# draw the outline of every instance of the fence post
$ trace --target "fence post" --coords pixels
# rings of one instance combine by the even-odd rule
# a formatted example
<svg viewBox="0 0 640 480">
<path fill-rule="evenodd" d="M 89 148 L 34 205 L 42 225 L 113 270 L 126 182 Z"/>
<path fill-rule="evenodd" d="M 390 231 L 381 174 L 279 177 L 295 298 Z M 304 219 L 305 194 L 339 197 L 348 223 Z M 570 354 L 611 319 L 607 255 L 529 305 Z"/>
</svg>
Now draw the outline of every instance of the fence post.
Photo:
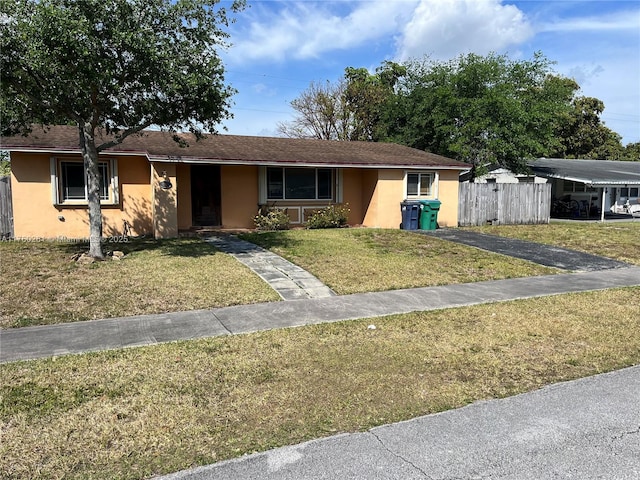
<svg viewBox="0 0 640 480">
<path fill-rule="evenodd" d="M 0 179 L 0 239 L 4 239 L 13 238 L 14 235 L 13 230 L 13 213 L 12 206 L 11 183 L 11 176 L 2 176 Z"/>
</svg>

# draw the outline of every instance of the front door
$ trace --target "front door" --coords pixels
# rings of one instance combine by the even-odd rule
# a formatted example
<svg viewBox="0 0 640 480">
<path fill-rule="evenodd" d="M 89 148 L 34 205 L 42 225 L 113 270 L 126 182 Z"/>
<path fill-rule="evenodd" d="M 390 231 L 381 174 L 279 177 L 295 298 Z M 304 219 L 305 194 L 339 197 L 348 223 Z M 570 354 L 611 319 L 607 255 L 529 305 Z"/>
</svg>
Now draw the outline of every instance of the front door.
<svg viewBox="0 0 640 480">
<path fill-rule="evenodd" d="M 192 211 L 192 221 L 194 226 L 221 226 L 221 191 L 220 166 L 214 165 L 191 165 L 191 189 Z"/>
</svg>

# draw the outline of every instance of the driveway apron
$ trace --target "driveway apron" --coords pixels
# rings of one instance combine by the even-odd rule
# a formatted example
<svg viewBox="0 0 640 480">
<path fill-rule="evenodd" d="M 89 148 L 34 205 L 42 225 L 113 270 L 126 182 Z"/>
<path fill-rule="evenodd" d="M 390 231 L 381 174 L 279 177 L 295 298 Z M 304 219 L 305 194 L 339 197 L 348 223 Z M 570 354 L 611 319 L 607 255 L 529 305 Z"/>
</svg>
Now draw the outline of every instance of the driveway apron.
<svg viewBox="0 0 640 480">
<path fill-rule="evenodd" d="M 569 271 L 596 271 L 630 267 L 630 265 L 616 260 L 568 249 L 522 240 L 480 233 L 463 229 L 439 229 L 437 230 L 418 230 L 417 233 L 423 234 L 474 247 L 484 250 L 530 261 L 542 265 Z"/>
<path fill-rule="evenodd" d="M 231 255 L 250 269 L 266 282 L 280 295 L 283 300 L 293 300 L 330 297 L 336 295 L 333 291 L 314 276 L 302 268 L 271 252 L 247 241 L 242 240 L 233 235 L 220 234 L 215 236 L 206 237 L 205 241 L 214 246 L 223 252 Z"/>
</svg>

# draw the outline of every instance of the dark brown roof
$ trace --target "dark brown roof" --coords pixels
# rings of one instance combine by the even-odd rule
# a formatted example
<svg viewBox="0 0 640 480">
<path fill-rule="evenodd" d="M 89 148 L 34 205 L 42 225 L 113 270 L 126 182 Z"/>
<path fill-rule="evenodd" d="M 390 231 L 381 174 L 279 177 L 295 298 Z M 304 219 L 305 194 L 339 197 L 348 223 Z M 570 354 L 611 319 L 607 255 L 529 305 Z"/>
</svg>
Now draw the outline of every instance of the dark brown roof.
<svg viewBox="0 0 640 480">
<path fill-rule="evenodd" d="M 468 164 L 442 156 L 391 143 L 355 142 L 225 135 L 209 135 L 197 142 L 192 134 L 178 134 L 188 143 L 188 147 L 180 147 L 169 132 L 146 130 L 141 134 L 127 137 L 122 144 L 110 148 L 105 152 L 141 154 L 148 156 L 151 161 L 163 161 L 244 164 L 271 165 L 281 164 L 288 165 L 387 167 L 435 167 L 461 170 L 469 168 Z M 29 136 L 2 137 L 1 149 L 17 151 L 80 152 L 77 126 L 53 126 L 44 131 L 37 126 Z"/>
</svg>

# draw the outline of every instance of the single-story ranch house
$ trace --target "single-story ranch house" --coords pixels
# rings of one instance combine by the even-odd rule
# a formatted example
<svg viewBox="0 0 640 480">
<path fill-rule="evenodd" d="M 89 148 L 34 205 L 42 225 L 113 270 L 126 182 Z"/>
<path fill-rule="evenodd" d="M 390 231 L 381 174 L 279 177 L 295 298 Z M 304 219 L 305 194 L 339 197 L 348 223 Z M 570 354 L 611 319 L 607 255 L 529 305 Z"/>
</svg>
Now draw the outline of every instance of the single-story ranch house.
<svg viewBox="0 0 640 480">
<path fill-rule="evenodd" d="M 439 226 L 457 226 L 459 173 L 469 168 L 468 164 L 408 147 L 387 143 L 354 142 L 222 135 L 209 135 L 197 142 L 193 134 L 177 134 L 189 146 L 181 146 L 170 132 L 146 131 L 126 138 L 123 143 L 101 152 L 99 158 L 102 186 L 103 231 L 105 236 L 120 235 L 126 230 L 133 235 L 151 234 L 158 238 L 176 237 L 179 231 L 201 226 L 235 229 L 254 228 L 253 219 L 261 205 L 286 208 L 293 224 L 302 224 L 310 211 L 332 204 L 349 204 L 349 224 L 398 229 L 401 223 L 401 202 L 410 199 L 439 199 L 442 203 L 438 216 Z M 10 152 L 12 176 L 11 181 L 15 237 L 70 238 L 86 238 L 89 230 L 84 169 L 80 153 L 78 130 L 73 126 L 55 126 L 45 129 L 36 126 L 30 136 L 3 137 L 1 148 Z"/>
</svg>

